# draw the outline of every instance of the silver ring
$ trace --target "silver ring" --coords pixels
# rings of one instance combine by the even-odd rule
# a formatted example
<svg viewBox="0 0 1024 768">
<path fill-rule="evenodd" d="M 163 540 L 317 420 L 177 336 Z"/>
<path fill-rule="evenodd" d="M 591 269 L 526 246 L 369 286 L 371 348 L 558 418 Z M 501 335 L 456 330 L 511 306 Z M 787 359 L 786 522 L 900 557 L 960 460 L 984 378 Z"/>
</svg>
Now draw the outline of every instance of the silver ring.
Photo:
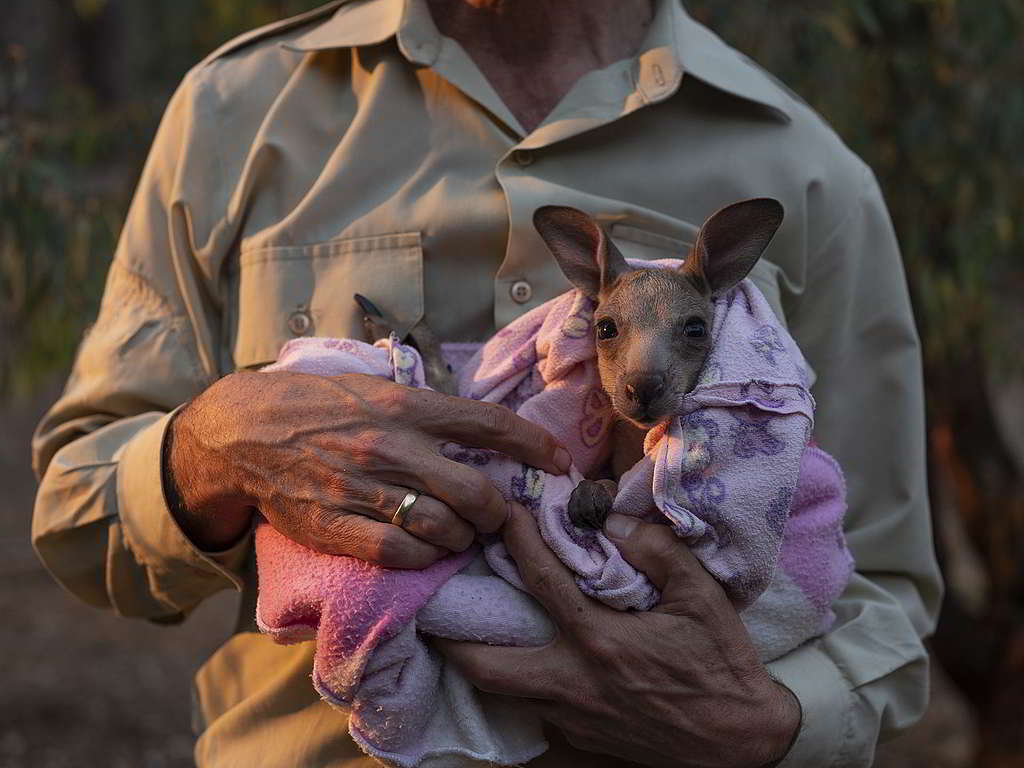
<svg viewBox="0 0 1024 768">
<path fill-rule="evenodd" d="M 404 521 L 406 513 L 412 508 L 421 493 L 417 491 L 410 490 L 406 495 L 398 507 L 391 520 L 391 524 L 401 527 Z"/>
</svg>

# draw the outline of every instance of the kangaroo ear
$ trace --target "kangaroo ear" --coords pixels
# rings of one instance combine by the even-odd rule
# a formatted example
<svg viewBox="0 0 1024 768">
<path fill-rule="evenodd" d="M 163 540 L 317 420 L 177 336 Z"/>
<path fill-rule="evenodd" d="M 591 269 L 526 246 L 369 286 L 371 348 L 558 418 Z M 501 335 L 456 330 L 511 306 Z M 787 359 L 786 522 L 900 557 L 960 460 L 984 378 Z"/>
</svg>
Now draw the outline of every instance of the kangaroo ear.
<svg viewBox="0 0 1024 768">
<path fill-rule="evenodd" d="M 618 276 L 631 270 L 621 253 L 595 220 L 583 212 L 573 208 L 556 206 L 545 206 L 536 210 L 533 217 L 535 227 L 570 282 L 584 293 L 595 298 L 612 284 Z"/>
<path fill-rule="evenodd" d="M 783 221 L 784 211 L 780 202 L 770 198 L 756 198 L 735 203 L 721 209 L 708 218 L 701 228 L 695 245 L 680 268 L 703 293 L 717 296 L 736 285 L 748 274 L 762 254 Z"/>
</svg>

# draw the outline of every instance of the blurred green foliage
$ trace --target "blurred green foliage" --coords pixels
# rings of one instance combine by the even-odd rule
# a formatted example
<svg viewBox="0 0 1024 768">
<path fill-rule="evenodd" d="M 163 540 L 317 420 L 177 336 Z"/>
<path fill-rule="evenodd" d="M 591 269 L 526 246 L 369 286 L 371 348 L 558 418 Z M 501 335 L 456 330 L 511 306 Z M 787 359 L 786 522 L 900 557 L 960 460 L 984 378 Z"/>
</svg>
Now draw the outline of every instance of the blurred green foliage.
<svg viewBox="0 0 1024 768">
<path fill-rule="evenodd" d="M 118 204 L 124 200 L 103 200 L 90 194 L 72 179 L 73 171 L 103 154 L 96 141 L 102 137 L 94 119 L 87 119 L 81 133 L 67 125 L 62 130 L 42 119 L 5 119 L 0 124 L 0 396 L 11 391 L 16 395 L 27 393 L 48 373 L 66 366 L 87 318 L 93 316 L 103 282 L 103 277 L 119 221 Z M 6 71 L 5 97 L 17 88 L 18 69 Z"/>
<path fill-rule="evenodd" d="M 1016 345 L 999 315 L 1006 307 L 1021 307 L 1018 297 L 1024 285 L 1020 254 L 1024 253 L 1024 159 L 1019 146 L 1024 134 L 1024 3 L 1019 0 L 862 0 L 766 3 L 695 0 L 685 3 L 691 12 L 780 78 L 826 118 L 846 142 L 876 170 L 900 238 L 925 349 L 926 362 L 932 377 L 953 374 L 980 349 L 988 363 L 1010 362 L 1015 356 L 1000 353 Z"/>
<path fill-rule="evenodd" d="M 982 350 L 988 360 L 1015 359 L 997 309 L 1024 288 L 1019 254 L 1024 253 L 1024 156 L 1017 145 L 1024 135 L 1024 0 L 778 0 L 688 0 L 688 10 L 780 78 L 825 116 L 849 145 L 875 169 L 885 191 L 902 242 L 931 374 L 953 374 Z M 0 46 L 0 396 L 28 394 L 46 376 L 68 365 L 81 330 L 95 313 L 107 263 L 138 172 L 165 102 L 186 70 L 219 43 L 247 29 L 319 5 L 311 0 L 155 0 L 141 5 L 122 0 L 72 0 L 68 2 L 10 1 L 44 17 L 18 40 L 19 26 L 11 22 Z M 54 57 L 55 44 L 74 55 Z"/>
<path fill-rule="evenodd" d="M 161 0 L 144 4 L 113 0 L 72 0 L 68 2 L 11 0 L 0 35 L 0 399 L 28 397 L 44 380 L 68 367 L 84 328 L 95 318 L 108 266 L 135 182 L 167 100 L 189 67 L 226 40 L 246 30 L 320 5 L 316 0 Z"/>
</svg>

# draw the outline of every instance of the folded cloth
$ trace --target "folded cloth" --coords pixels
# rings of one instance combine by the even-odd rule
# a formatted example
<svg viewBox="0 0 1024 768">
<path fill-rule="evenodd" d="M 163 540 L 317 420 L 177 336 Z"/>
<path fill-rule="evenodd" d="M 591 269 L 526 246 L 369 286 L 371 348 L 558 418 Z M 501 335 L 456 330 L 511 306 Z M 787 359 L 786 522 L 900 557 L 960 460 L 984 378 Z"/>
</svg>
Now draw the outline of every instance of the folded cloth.
<svg viewBox="0 0 1024 768">
<path fill-rule="evenodd" d="M 752 283 L 745 281 L 715 303 L 711 352 L 695 389 L 685 397 L 679 414 L 647 435 L 644 458 L 621 478 L 615 511 L 668 521 L 737 605 L 763 660 L 770 660 L 828 629 L 833 619 L 830 606 L 849 578 L 853 563 L 843 540 L 844 487 L 838 465 L 821 450 L 808 445 L 814 410 L 801 353 Z M 496 537 L 420 571 L 385 570 L 354 559 L 312 553 L 261 523 L 255 532 L 259 580 L 258 625 L 281 643 L 317 639 L 312 682 L 323 699 L 349 713 L 349 732 L 368 754 L 394 765 L 458 764 L 461 758 L 507 764 L 526 762 L 546 749 L 539 722 L 510 699 L 476 691 L 421 638 L 426 635 L 507 645 L 540 645 L 554 636 L 551 621 L 523 589 L 515 564 Z M 578 481 L 606 458 L 613 413 L 598 380 L 592 327 L 594 301 L 573 291 L 543 304 L 497 333 L 458 373 L 459 392 L 464 396 L 503 404 L 552 432 L 574 455 L 571 474 L 557 477 L 490 451 L 449 444 L 445 455 L 481 469 L 502 493 L 532 510 L 545 542 L 574 573 L 582 591 L 617 609 L 647 610 L 659 600 L 656 588 L 627 563 L 603 532 L 576 528 L 567 517 L 566 504 Z M 392 338 L 372 345 L 345 339 L 300 339 L 288 343 L 271 369 L 330 375 L 359 371 L 413 386 L 425 386 L 419 354 Z"/>
</svg>

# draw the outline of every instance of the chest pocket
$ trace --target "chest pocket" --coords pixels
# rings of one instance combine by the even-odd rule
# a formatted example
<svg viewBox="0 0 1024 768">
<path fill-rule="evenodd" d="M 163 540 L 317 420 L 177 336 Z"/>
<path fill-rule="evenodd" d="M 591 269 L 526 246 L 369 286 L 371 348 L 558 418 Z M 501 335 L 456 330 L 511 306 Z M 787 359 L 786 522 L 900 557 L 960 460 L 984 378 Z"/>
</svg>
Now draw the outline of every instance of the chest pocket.
<svg viewBox="0 0 1024 768">
<path fill-rule="evenodd" d="M 423 316 L 423 254 L 418 231 L 362 238 L 340 239 L 312 245 L 243 249 L 229 279 L 233 311 L 226 324 L 226 346 L 232 356 L 230 368 L 251 368 L 275 361 L 283 343 L 301 336 L 347 337 L 363 340 L 362 314 L 352 297 L 354 293 L 364 294 L 395 321 L 395 330 L 402 336 Z"/>
<path fill-rule="evenodd" d="M 671 237 L 617 222 L 610 227 L 610 235 L 625 257 L 647 260 L 670 258 L 684 259 L 697 238 L 698 228 L 683 222 L 678 222 L 680 228 L 679 237 Z M 787 327 L 785 316 L 782 307 L 779 274 L 779 267 L 764 258 L 760 258 L 748 276 L 764 295 L 769 305 L 783 326 Z"/>
</svg>

